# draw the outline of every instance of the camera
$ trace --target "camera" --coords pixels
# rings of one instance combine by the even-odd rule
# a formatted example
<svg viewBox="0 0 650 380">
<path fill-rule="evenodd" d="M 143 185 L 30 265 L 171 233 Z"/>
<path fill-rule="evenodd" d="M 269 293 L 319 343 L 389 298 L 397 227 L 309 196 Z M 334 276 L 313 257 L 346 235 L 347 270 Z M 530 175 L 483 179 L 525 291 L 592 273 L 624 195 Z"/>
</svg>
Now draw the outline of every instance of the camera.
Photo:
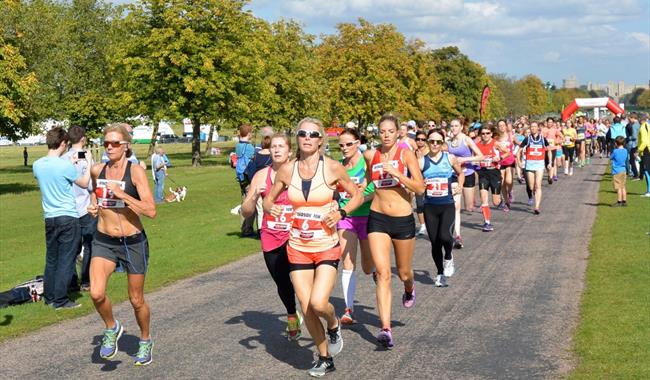
<svg viewBox="0 0 650 380">
<path fill-rule="evenodd" d="M 79 158 L 77 159 L 82 159 L 86 158 L 86 151 L 79 151 L 77 157 Z"/>
</svg>

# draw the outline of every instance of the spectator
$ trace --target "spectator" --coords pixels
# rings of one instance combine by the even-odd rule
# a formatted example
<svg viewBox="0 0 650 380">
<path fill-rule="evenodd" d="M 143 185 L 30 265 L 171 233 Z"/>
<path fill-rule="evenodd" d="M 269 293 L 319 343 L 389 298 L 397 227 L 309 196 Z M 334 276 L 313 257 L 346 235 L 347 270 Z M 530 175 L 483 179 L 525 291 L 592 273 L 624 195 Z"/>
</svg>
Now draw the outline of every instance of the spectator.
<svg viewBox="0 0 650 380">
<path fill-rule="evenodd" d="M 625 137 L 619 135 L 615 140 L 616 147 L 612 152 L 610 157 L 611 161 L 611 168 L 612 180 L 614 188 L 617 192 L 617 203 L 611 206 L 614 207 L 627 206 L 626 201 L 626 177 L 627 173 L 625 167 L 628 156 L 627 150 L 624 148 L 625 142 Z"/>
<path fill-rule="evenodd" d="M 632 176 L 633 180 L 640 180 L 639 172 L 637 166 L 636 157 L 637 159 L 637 149 L 638 143 L 637 139 L 640 129 L 640 125 L 638 121 L 638 117 L 636 113 L 631 113 L 629 117 L 629 121 L 625 128 L 626 132 L 626 142 L 625 147 L 628 153 L 628 159 L 626 163 L 626 170 L 628 175 Z"/>
<path fill-rule="evenodd" d="M 23 152 L 24 166 L 28 166 L 28 152 L 26 147 L 25 146 Z"/>
<path fill-rule="evenodd" d="M 67 147 L 69 136 L 63 128 L 55 127 L 50 130 L 45 137 L 48 148 L 47 156 L 41 158 L 33 164 L 33 172 L 38 182 L 41 191 L 45 222 L 46 252 L 46 263 L 44 273 L 44 295 L 45 303 L 52 306 L 56 309 L 69 309 L 82 306 L 72 301 L 68 295 L 68 288 L 74 272 L 75 259 L 80 238 L 80 232 L 78 214 L 72 188 L 73 182 L 84 189 L 87 185 L 90 177 L 89 170 L 80 176 L 71 162 L 61 158 Z M 77 159 L 73 157 L 72 162 L 76 163 Z"/>
<path fill-rule="evenodd" d="M 165 177 L 167 173 L 167 169 L 166 164 L 164 158 L 164 152 L 161 147 L 157 147 L 154 154 L 152 156 L 151 162 L 153 179 L 155 188 L 154 189 L 154 199 L 155 203 L 164 203 L 164 187 Z"/>
<path fill-rule="evenodd" d="M 239 129 L 239 141 L 235 148 L 235 153 L 237 158 L 236 175 L 241 190 L 242 198 L 245 197 L 249 183 L 244 174 L 247 166 L 255 154 L 255 149 L 250 140 L 251 138 L 252 126 L 248 124 L 242 124 Z M 253 227 L 254 221 L 255 223 L 256 213 L 246 218 L 242 218 L 241 237 L 257 237 Z"/>
<path fill-rule="evenodd" d="M 90 204 L 92 188 L 89 182 L 86 188 L 73 184 L 72 188 L 75 198 L 80 230 L 80 242 L 77 248 L 75 256 L 76 257 L 82 254 L 82 261 L 80 277 L 80 282 L 75 270 L 70 288 L 85 291 L 90 290 L 90 276 L 89 271 L 92 254 L 92 240 L 97 227 L 96 219 L 89 214 L 87 208 Z M 62 157 L 67 160 L 78 159 L 74 165 L 78 175 L 82 176 L 88 172 L 93 165 L 92 158 L 84 149 L 86 144 L 85 130 L 83 127 L 73 126 L 68 131 L 71 147 Z M 81 158 L 86 158 L 86 160 L 81 160 Z"/>
<path fill-rule="evenodd" d="M 650 197 L 650 127 L 647 114 L 642 114 L 640 121 L 642 122 L 637 136 L 638 148 L 638 152 L 640 152 L 641 158 L 641 163 L 640 176 L 645 178 L 646 186 L 646 193 L 642 196 Z"/>
</svg>

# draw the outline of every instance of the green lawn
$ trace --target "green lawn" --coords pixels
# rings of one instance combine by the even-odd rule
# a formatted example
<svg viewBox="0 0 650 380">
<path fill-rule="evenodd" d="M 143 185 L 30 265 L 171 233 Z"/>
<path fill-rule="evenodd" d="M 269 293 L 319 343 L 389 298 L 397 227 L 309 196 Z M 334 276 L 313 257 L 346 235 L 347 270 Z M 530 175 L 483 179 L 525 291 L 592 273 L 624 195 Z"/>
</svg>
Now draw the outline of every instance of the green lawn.
<svg viewBox="0 0 650 380">
<path fill-rule="evenodd" d="M 181 279 L 205 272 L 259 250 L 259 241 L 239 238 L 239 217 L 230 214 L 229 210 L 240 201 L 239 188 L 234 179 L 234 170 L 227 166 L 225 156 L 204 158 L 204 167 L 194 169 L 190 165 L 191 157 L 189 144 L 172 144 L 164 146 L 174 166 L 170 169 L 169 174 L 175 181 L 188 187 L 186 202 L 165 204 L 158 207 L 158 215 L 155 220 L 143 219 L 150 242 L 151 258 L 146 290 L 150 292 Z M 31 172 L 31 167 L 22 167 L 22 147 L 1 147 L 0 152 L 0 290 L 6 290 L 43 272 L 45 247 L 44 240 L 44 226 L 38 185 Z M 20 305 L 0 310 L 0 341 L 66 319 L 95 312 L 87 293 L 78 294 L 83 307 L 75 310 L 55 312 L 41 303 Z M 127 300 L 126 274 L 117 274 L 112 277 L 108 295 L 115 301 Z M 46 152 L 46 147 L 28 147 L 30 155 L 30 164 Z M 137 157 L 146 157 L 147 145 L 135 145 Z M 168 180 L 165 188 L 174 185 Z"/>
<path fill-rule="evenodd" d="M 613 190 L 610 176 L 606 175 L 601 185 L 597 218 L 593 227 L 592 239 L 589 248 L 591 253 L 587 269 L 585 290 L 583 294 L 581 308 L 581 321 L 575 337 L 575 351 L 578 357 L 577 367 L 569 378 L 576 379 L 650 379 L 650 198 L 639 197 L 645 190 L 644 183 L 628 181 L 628 208 L 613 208 L 608 205 L 616 202 L 616 194 Z"/>
</svg>

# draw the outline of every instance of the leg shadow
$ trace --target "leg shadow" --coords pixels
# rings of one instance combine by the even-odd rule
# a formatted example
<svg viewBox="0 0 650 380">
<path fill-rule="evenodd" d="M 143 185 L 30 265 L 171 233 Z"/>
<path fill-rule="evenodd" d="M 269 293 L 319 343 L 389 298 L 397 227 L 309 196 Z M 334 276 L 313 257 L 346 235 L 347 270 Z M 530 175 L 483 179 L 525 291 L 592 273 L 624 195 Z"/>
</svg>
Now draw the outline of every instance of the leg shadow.
<svg viewBox="0 0 650 380">
<path fill-rule="evenodd" d="M 120 354 L 118 353 L 114 359 L 102 359 L 99 354 L 103 335 L 98 335 L 93 337 L 91 344 L 95 346 L 91 356 L 91 363 L 102 364 L 100 371 L 109 372 L 116 370 L 119 365 L 124 361 L 120 360 L 115 360 Z M 131 358 L 135 356 L 138 350 L 139 341 L 139 337 L 128 334 L 125 332 L 119 340 L 118 351 L 124 352 Z"/>
</svg>

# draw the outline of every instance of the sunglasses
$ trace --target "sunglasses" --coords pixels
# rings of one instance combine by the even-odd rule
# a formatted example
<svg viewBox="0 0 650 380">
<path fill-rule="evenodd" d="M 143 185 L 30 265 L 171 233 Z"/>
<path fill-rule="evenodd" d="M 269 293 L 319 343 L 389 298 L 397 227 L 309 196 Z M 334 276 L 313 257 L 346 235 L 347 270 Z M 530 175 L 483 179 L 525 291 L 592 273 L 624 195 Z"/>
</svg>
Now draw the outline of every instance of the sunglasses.
<svg viewBox="0 0 650 380">
<path fill-rule="evenodd" d="M 479 134 L 484 135 L 490 135 L 493 133 L 489 132 L 482 132 Z"/>
<path fill-rule="evenodd" d="M 429 143 L 433 145 L 441 145 L 443 144 L 443 140 L 435 139 L 432 139 L 428 140 Z"/>
<path fill-rule="evenodd" d="M 415 141 L 421 142 L 425 142 L 427 141 L 426 138 L 415 138 Z"/>
<path fill-rule="evenodd" d="M 104 147 L 107 148 L 110 146 L 114 148 L 118 148 L 119 147 L 123 144 L 127 144 L 127 142 L 125 141 L 104 141 L 103 144 Z"/>
<path fill-rule="evenodd" d="M 350 147 L 357 143 L 358 141 L 359 140 L 354 140 L 356 141 L 345 143 L 340 143 L 338 144 L 340 148 L 349 147 Z"/>
<path fill-rule="evenodd" d="M 308 136 L 311 138 L 320 138 L 321 136 L 320 132 L 318 131 L 314 131 L 302 130 L 302 129 L 297 131 L 297 136 L 303 138 L 307 137 Z"/>
</svg>

